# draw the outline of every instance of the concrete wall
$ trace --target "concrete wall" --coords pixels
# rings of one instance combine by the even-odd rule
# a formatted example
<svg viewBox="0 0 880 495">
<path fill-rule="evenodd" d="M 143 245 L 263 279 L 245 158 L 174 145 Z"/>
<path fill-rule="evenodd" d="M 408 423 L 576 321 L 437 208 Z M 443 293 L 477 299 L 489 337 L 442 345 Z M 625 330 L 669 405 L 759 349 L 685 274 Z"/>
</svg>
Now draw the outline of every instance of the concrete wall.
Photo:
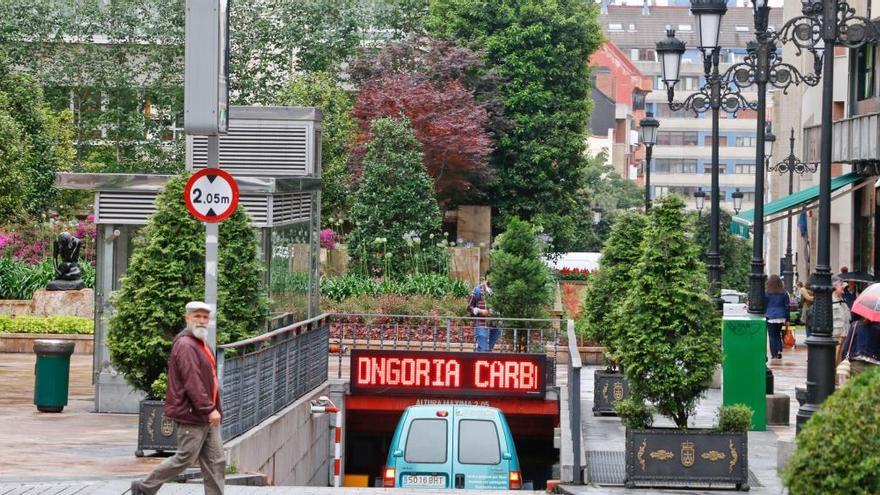
<svg viewBox="0 0 880 495">
<path fill-rule="evenodd" d="M 329 395 L 336 405 L 342 405 L 343 395 L 339 387 L 332 387 L 328 381 L 313 392 L 305 396 L 243 435 L 226 443 L 227 463 L 236 466 L 239 473 L 258 472 L 264 474 L 274 485 L 303 486 L 328 486 L 332 484 L 333 415 L 311 416 L 310 402 L 323 395 Z"/>
</svg>

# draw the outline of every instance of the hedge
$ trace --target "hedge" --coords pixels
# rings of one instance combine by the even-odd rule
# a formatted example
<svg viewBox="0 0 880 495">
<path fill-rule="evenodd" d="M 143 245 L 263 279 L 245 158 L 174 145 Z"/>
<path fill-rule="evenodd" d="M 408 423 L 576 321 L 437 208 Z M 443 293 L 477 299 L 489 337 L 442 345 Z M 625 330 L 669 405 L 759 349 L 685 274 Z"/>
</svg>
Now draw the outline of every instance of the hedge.
<svg viewBox="0 0 880 495">
<path fill-rule="evenodd" d="M 83 317 L 67 316 L 55 316 L 45 317 L 25 316 L 9 317 L 11 316 L 0 315 L 0 333 L 66 334 L 85 334 L 90 335 L 94 334 L 94 323 L 92 319 Z"/>
</svg>

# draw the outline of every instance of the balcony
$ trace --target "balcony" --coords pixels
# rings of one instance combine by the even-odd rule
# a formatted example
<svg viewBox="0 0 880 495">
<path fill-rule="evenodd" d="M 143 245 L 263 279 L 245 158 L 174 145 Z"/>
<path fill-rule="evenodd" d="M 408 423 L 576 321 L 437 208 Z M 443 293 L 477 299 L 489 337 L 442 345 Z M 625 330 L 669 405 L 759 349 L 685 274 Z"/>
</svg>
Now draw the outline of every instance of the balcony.
<svg viewBox="0 0 880 495">
<path fill-rule="evenodd" d="M 863 175 L 876 175 L 880 166 L 880 113 L 873 113 L 835 121 L 832 125 L 832 163 L 845 163 L 854 165 L 854 170 Z M 804 147 L 803 154 L 805 162 L 819 162 L 821 146 L 821 125 L 804 128 Z"/>
</svg>

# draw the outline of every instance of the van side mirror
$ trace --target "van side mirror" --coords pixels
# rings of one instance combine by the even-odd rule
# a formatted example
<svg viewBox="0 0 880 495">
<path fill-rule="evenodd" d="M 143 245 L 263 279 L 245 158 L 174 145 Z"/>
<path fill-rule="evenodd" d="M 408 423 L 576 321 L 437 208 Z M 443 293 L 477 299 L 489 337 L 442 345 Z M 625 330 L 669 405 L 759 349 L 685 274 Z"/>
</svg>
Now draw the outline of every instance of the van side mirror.
<svg viewBox="0 0 880 495">
<path fill-rule="evenodd" d="M 512 455 L 510 453 L 506 452 L 502 454 L 502 459 L 507 460 L 508 460 L 512 459 Z"/>
<path fill-rule="evenodd" d="M 403 455 L 403 451 L 401 450 L 396 450 L 393 452 L 393 456 L 396 457 L 402 457 Z"/>
</svg>

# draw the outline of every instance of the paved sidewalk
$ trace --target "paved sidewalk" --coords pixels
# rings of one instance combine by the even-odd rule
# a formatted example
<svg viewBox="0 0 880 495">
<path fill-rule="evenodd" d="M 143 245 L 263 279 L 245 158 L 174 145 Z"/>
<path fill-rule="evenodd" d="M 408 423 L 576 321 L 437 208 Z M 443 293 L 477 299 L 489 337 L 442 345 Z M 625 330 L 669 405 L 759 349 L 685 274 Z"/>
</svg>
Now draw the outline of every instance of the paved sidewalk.
<svg viewBox="0 0 880 495">
<path fill-rule="evenodd" d="M 137 439 L 137 415 L 97 414 L 92 412 L 94 405 L 94 388 L 91 382 L 92 355 L 73 355 L 71 363 L 69 404 L 62 413 L 39 413 L 33 403 L 35 354 L 7 354 L 0 354 L 0 424 L 5 425 L 0 436 L 0 482 L 100 479 L 140 476 L 151 471 L 163 458 L 138 458 L 134 456 Z"/>
<path fill-rule="evenodd" d="M 795 388 L 804 386 L 806 371 L 806 347 L 803 343 L 805 336 L 802 332 L 796 334 L 798 345 L 793 349 L 786 349 L 782 360 L 771 360 L 770 365 L 775 377 L 775 392 L 790 395 L 790 426 L 769 426 L 765 432 L 749 432 L 749 468 L 759 483 L 753 483 L 750 493 L 765 495 L 786 493 L 777 471 L 777 441 L 782 440 L 792 440 L 795 434 L 795 422 L 798 406 L 795 396 Z M 621 458 L 625 442 L 625 429 L 617 417 L 598 417 L 592 415 L 593 395 L 593 371 L 601 367 L 587 367 L 582 373 L 582 402 L 584 438 L 588 454 L 608 456 L 610 452 Z M 575 487 L 567 486 L 563 489 L 570 494 L 641 494 L 650 493 L 677 494 L 718 493 L 718 490 L 647 489 L 643 488 L 628 490 L 623 487 L 588 485 Z M 689 421 L 692 427 L 714 427 L 716 411 L 722 400 L 721 389 L 710 389 L 698 405 L 696 415 Z M 655 420 L 656 426 L 674 426 L 670 420 L 658 416 Z"/>
</svg>

